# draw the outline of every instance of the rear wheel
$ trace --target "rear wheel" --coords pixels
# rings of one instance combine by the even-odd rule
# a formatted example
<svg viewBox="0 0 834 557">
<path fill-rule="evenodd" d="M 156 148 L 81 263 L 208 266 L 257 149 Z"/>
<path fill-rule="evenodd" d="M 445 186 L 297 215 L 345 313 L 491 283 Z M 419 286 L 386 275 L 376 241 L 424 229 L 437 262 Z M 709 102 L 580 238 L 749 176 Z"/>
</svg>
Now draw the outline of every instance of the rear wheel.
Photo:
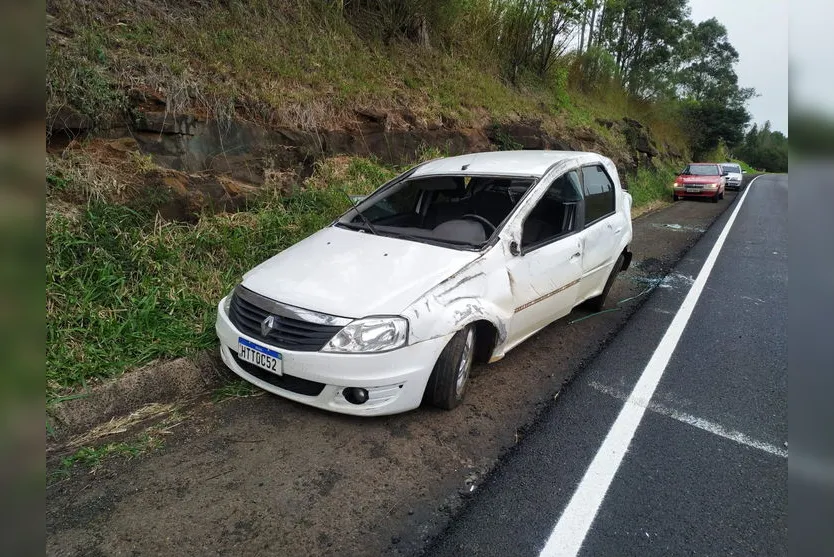
<svg viewBox="0 0 834 557">
<path fill-rule="evenodd" d="M 463 398 L 468 382 L 474 358 L 475 342 L 476 338 L 474 324 L 470 324 L 456 333 L 442 351 L 427 383 L 424 400 L 434 406 L 448 410 L 452 409 L 459 405 Z"/>
<path fill-rule="evenodd" d="M 590 311 L 598 312 L 602 310 L 610 290 L 616 277 L 622 268 L 625 256 L 621 253 L 616 262 L 605 284 L 603 291 L 597 296 L 586 301 L 585 305 Z"/>
</svg>

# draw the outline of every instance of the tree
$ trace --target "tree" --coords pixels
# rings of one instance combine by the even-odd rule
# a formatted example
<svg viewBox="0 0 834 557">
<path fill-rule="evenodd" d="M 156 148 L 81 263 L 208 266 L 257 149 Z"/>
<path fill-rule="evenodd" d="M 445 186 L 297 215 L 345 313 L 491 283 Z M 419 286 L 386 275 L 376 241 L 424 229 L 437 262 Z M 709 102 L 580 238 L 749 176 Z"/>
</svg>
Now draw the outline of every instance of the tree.
<svg viewBox="0 0 834 557">
<path fill-rule="evenodd" d="M 691 144 L 696 158 L 700 157 L 716 148 L 722 140 L 731 148 L 741 143 L 744 138 L 743 130 L 750 118 L 749 114 L 743 106 L 731 106 L 715 101 L 700 102 L 690 99 L 684 103 L 683 113 L 689 134 Z"/>
<path fill-rule="evenodd" d="M 655 84 L 660 81 L 660 77 L 671 59 L 681 36 L 680 30 L 688 15 L 687 0 L 656 0 L 649 6 L 641 0 L 607 0 L 603 7 L 603 12 L 598 31 L 599 44 L 605 47 L 614 57 L 618 72 L 622 81 L 630 93 L 637 96 L 655 96 L 658 92 Z"/>
<path fill-rule="evenodd" d="M 753 88 L 740 88 L 734 66 L 738 62 L 739 56 L 735 48 L 730 44 L 725 27 L 713 17 L 690 28 L 682 42 L 679 55 L 681 59 L 689 61 L 681 67 L 678 73 L 679 92 L 681 96 L 704 102 L 724 102 L 735 107 L 740 106 L 755 95 Z"/>
<path fill-rule="evenodd" d="M 772 131 L 771 124 L 768 120 L 760 129 L 756 124 L 746 134 L 743 144 L 736 149 L 736 154 L 754 167 L 774 172 L 783 172 L 788 170 L 788 138 L 779 131 Z"/>
</svg>

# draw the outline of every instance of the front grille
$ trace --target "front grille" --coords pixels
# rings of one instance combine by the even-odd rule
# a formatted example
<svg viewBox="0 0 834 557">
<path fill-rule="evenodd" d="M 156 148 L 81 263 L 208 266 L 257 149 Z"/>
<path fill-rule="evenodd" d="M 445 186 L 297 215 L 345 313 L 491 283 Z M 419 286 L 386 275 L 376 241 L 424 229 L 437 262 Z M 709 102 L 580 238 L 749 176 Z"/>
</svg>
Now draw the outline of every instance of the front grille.
<svg viewBox="0 0 834 557">
<path fill-rule="evenodd" d="M 239 358 L 236 352 L 231 351 L 235 362 L 249 374 L 276 387 L 299 394 L 310 396 L 318 396 L 324 388 L 325 384 L 312 381 L 288 375 L 277 375 L 256 366 Z"/>
<path fill-rule="evenodd" d="M 231 321 L 239 330 L 252 337 L 279 348 L 297 351 L 319 351 L 342 327 L 338 325 L 324 325 L 273 314 L 249 301 L 244 299 L 235 292 L 232 298 L 229 310 L 229 317 Z M 274 321 L 273 327 L 265 337 L 261 332 L 261 324 L 268 315 L 273 315 Z"/>
</svg>

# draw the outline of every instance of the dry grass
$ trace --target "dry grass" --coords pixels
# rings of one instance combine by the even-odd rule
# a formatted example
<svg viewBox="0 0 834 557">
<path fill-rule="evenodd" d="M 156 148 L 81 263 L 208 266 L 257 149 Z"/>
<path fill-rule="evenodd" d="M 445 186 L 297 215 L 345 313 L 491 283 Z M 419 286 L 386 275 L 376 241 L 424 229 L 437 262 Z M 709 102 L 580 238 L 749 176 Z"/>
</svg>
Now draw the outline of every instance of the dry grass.
<svg viewBox="0 0 834 557">
<path fill-rule="evenodd" d="M 632 212 L 632 220 L 661 209 L 671 204 L 671 201 L 656 199 L 633 209 Z"/>
<path fill-rule="evenodd" d="M 153 162 L 150 156 L 141 154 L 137 142 L 130 138 L 111 140 L 96 138 L 84 142 L 74 141 L 59 155 L 50 155 L 46 157 L 46 170 L 47 192 L 49 196 L 60 200 L 82 204 L 91 201 L 124 202 L 139 192 L 144 184 L 143 176 L 158 168 Z"/>
<path fill-rule="evenodd" d="M 163 416 L 172 415 L 176 408 L 174 404 L 151 403 L 142 407 L 126 416 L 116 417 L 105 423 L 95 427 L 88 432 L 71 439 L 60 448 L 63 450 L 72 449 L 99 443 L 103 439 L 110 436 L 127 433 L 137 426 L 149 420 Z M 175 419 L 165 421 L 153 430 L 160 434 L 165 434 L 175 425 L 180 423 L 176 416 L 171 416 Z"/>
</svg>

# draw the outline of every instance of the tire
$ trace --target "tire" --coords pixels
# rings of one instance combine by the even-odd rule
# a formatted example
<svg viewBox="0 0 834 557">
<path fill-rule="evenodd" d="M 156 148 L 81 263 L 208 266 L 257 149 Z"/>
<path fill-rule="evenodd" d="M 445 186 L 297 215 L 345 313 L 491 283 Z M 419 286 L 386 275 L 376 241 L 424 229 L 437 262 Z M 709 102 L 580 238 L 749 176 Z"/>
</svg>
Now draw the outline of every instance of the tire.
<svg viewBox="0 0 834 557">
<path fill-rule="evenodd" d="M 459 331 L 453 336 L 441 353 L 435 365 L 426 387 L 424 401 L 433 406 L 447 410 L 451 410 L 459 405 L 463 399 L 468 382 L 475 352 L 476 338 L 474 324 L 470 324 Z"/>
<path fill-rule="evenodd" d="M 722 200 L 724 199 L 724 196 L 725 192 L 723 191 L 721 191 L 719 195 L 719 199 Z"/>
<path fill-rule="evenodd" d="M 718 203 L 719 199 L 719 193 L 716 193 L 715 196 L 712 197 L 711 200 L 712 203 Z"/>
<path fill-rule="evenodd" d="M 603 290 L 599 295 L 588 300 L 585 303 L 586 308 L 592 311 L 597 312 L 602 311 L 607 297 L 615 279 L 622 268 L 624 260 L 624 254 L 621 253 L 616 262 L 606 282 Z"/>
<path fill-rule="evenodd" d="M 679 200 L 681 198 L 678 195 L 673 193 L 672 196 L 672 201 L 675 202 Z"/>
</svg>

